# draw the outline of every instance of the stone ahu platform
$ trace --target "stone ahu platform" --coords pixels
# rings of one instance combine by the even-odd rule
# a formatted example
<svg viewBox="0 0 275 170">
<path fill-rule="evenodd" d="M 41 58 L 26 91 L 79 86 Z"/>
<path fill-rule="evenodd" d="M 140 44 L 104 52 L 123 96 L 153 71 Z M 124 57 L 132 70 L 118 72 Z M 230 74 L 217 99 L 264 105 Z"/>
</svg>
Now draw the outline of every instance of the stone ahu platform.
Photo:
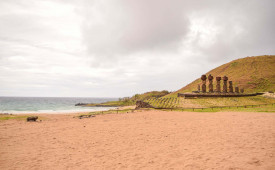
<svg viewBox="0 0 275 170">
<path fill-rule="evenodd" d="M 214 98 L 221 97 L 242 97 L 255 96 L 263 94 L 261 93 L 245 94 L 229 93 L 178 93 L 178 97 L 191 98 L 200 98 L 209 97 L 207 98 L 216 97 Z"/>
<path fill-rule="evenodd" d="M 213 84 L 213 80 L 214 78 L 210 73 L 209 76 L 203 75 L 201 77 L 202 83 L 200 84 L 198 84 L 198 90 L 191 93 L 178 93 L 178 97 L 191 98 L 195 98 L 212 97 L 216 97 L 214 98 L 221 97 L 244 97 L 260 95 L 263 93 L 261 93 L 245 94 L 243 88 L 239 89 L 239 88 L 236 84 L 235 87 L 235 92 L 234 89 L 233 82 L 231 81 L 229 81 L 229 86 L 228 88 L 227 81 L 229 80 L 227 76 L 221 77 L 216 77 L 216 88 L 214 91 Z M 209 86 L 209 92 L 207 92 L 207 88 L 206 84 L 207 82 L 207 78 L 209 82 L 208 88 Z M 221 80 L 223 80 L 223 86 L 221 89 Z M 202 92 L 201 90 L 202 88 Z"/>
</svg>

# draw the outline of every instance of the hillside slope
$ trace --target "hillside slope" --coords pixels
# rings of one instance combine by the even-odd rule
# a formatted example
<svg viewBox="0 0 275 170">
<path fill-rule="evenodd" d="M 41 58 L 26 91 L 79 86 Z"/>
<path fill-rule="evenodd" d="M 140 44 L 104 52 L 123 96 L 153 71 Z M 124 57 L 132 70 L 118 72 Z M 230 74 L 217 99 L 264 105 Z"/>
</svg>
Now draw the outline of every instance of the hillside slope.
<svg viewBox="0 0 275 170">
<path fill-rule="evenodd" d="M 141 94 L 135 94 L 134 96 L 130 97 L 128 97 L 120 98 L 119 101 L 112 101 L 101 103 L 97 103 L 81 104 L 81 106 L 85 106 L 92 107 L 96 106 L 105 107 L 111 107 L 128 106 L 135 105 L 137 100 L 145 100 L 151 98 L 157 98 L 165 96 L 166 95 L 170 93 L 166 90 L 162 90 L 164 91 L 152 91 Z"/>
<path fill-rule="evenodd" d="M 215 77 L 220 76 L 222 77 L 226 75 L 229 79 L 229 81 L 233 81 L 233 86 L 237 85 L 241 88 L 245 88 L 245 92 L 256 92 L 271 91 L 275 91 L 275 55 L 263 55 L 265 56 L 248 57 L 235 60 L 220 66 L 206 73 L 207 77 L 210 73 Z M 202 83 L 201 82 L 200 78 L 196 79 L 196 80 L 184 87 L 175 92 L 172 93 L 167 96 L 174 96 L 178 93 L 189 92 L 197 90 L 197 85 Z M 214 88 L 215 90 L 216 81 L 214 81 Z M 208 81 L 207 84 L 208 86 Z"/>
</svg>

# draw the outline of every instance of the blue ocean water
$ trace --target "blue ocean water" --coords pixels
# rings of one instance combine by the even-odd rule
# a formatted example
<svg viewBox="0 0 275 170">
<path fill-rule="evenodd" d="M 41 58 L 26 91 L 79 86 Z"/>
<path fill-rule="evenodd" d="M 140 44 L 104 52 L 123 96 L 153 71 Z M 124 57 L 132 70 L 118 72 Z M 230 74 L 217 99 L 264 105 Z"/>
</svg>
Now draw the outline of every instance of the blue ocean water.
<svg viewBox="0 0 275 170">
<path fill-rule="evenodd" d="M 102 103 L 102 102 L 118 100 L 117 98 L 95 98 L 73 97 L 0 97 L 0 113 L 72 113 L 82 111 L 98 111 L 112 109 L 111 107 L 87 107 L 75 106 L 76 103 Z"/>
</svg>

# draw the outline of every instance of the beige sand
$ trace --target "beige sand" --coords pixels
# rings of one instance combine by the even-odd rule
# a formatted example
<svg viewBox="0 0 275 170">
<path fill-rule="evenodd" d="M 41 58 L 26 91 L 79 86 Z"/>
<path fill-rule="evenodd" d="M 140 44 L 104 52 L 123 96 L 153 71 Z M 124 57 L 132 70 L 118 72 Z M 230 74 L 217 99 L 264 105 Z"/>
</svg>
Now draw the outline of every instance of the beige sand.
<svg viewBox="0 0 275 170">
<path fill-rule="evenodd" d="M 163 169 L 271 169 L 275 170 L 275 113 L 222 113 L 200 113 L 178 112 L 149 111 L 124 114 L 99 115 L 93 118 L 80 119 L 72 118 L 72 115 L 43 115 L 50 119 L 40 122 L 28 122 L 11 120 L 0 122 L 0 169 L 52 169 Z"/>
</svg>

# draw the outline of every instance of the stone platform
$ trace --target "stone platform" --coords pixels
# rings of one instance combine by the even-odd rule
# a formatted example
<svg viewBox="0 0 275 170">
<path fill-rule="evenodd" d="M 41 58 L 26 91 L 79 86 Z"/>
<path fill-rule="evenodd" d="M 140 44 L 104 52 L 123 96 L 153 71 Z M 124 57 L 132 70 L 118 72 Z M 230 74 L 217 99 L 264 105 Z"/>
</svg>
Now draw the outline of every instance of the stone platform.
<svg viewBox="0 0 275 170">
<path fill-rule="evenodd" d="M 255 96 L 263 94 L 261 93 L 246 94 L 240 93 L 178 93 L 178 97 L 191 98 L 198 98 L 211 97 L 209 98 L 216 97 L 214 98 L 219 97 L 242 97 Z"/>
</svg>

